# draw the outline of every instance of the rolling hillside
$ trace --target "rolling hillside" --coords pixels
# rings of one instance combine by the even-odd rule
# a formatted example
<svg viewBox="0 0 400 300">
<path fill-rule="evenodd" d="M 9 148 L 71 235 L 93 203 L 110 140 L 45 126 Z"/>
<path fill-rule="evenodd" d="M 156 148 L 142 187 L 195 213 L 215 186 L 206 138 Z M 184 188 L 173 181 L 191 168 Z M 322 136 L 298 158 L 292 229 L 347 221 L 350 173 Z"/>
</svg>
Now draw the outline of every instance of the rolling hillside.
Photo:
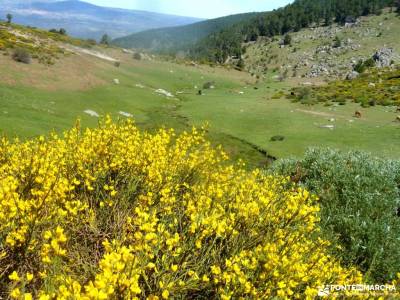
<svg viewBox="0 0 400 300">
<path fill-rule="evenodd" d="M 338 24 L 343 25 L 362 16 L 377 15 L 381 14 L 383 8 L 395 6 L 395 0 L 350 0 L 345 2 L 340 0 L 296 0 L 291 4 L 274 11 L 261 13 L 245 14 L 210 20 L 180 27 L 168 28 L 137 33 L 113 40 L 116 45 L 128 48 L 139 48 L 178 54 L 182 52 L 197 60 L 206 60 L 221 63 L 232 57 L 242 57 L 243 53 L 243 43 L 253 42 L 262 37 L 269 38 L 299 31 L 306 28 Z"/>
<path fill-rule="evenodd" d="M 93 38 L 98 39 L 105 33 L 114 38 L 149 29 L 190 24 L 202 20 L 194 18 L 177 16 L 134 10 L 130 10 L 96 6 L 82 1 L 73 0 L 65 1 L 45 1 L 41 2 L 23 1 L 16 1 L 12 2 L 8 1 L 0 0 L 0 16 L 4 16 L 8 13 L 14 14 L 14 22 L 26 25 L 48 29 L 55 28 L 65 28 L 69 34 L 81 38 Z"/>
<path fill-rule="evenodd" d="M 115 39 L 113 42 L 116 45 L 127 48 L 136 48 L 160 51 L 177 51 L 186 49 L 201 39 L 211 34 L 227 28 L 237 23 L 254 17 L 258 15 L 258 13 L 248 13 L 246 14 L 241 14 L 204 21 L 184 26 L 158 29 L 146 31 Z"/>
<path fill-rule="evenodd" d="M 348 23 L 361 16 L 376 15 L 380 14 L 383 8 L 395 5 L 395 0 L 350 0 L 346 1 L 340 0 L 296 0 L 293 3 L 272 12 L 267 12 L 251 19 L 240 22 L 230 27 L 208 36 L 200 41 L 192 47 L 190 53 L 193 58 L 210 60 L 215 62 L 224 63 L 229 57 L 242 55 L 242 43 L 247 42 L 255 41 L 260 37 L 271 37 L 299 31 L 306 28 L 318 26 L 328 26 L 334 23 L 344 24 Z"/>
<path fill-rule="evenodd" d="M 3 133 L 10 136 L 29 137 L 53 130 L 59 132 L 71 126 L 79 115 L 84 126 L 94 126 L 101 115 L 110 114 L 115 118 L 131 116 L 141 128 L 151 130 L 163 127 L 174 128 L 178 131 L 189 130 L 194 126 L 200 127 L 207 121 L 210 125 L 208 135 L 214 144 L 221 144 L 233 158 L 243 158 L 252 166 L 264 164 L 273 157 L 301 156 L 309 146 L 331 147 L 341 149 L 367 150 L 376 155 L 396 158 L 400 150 L 399 123 L 395 122 L 397 108 L 380 106 L 365 108 L 350 101 L 345 105 L 318 103 L 311 107 L 293 102 L 285 96 L 292 87 L 300 85 L 312 80 L 307 78 L 280 81 L 275 78 L 279 73 L 270 68 L 259 80 L 247 73 L 221 67 L 166 62 L 150 56 L 141 60 L 133 59 L 131 52 L 121 49 L 95 46 L 89 49 L 84 43 L 73 40 L 63 40 L 67 37 L 14 25 L 0 24 L 0 75 L 2 79 L 0 85 L 0 127 Z M 13 59 L 15 45 L 23 46 L 32 53 L 32 64 L 17 63 Z M 355 119 L 353 113 L 359 109 L 364 118 Z M 283 136 L 285 140 L 278 142 L 272 140 L 276 136 Z M 210 81 L 214 88 L 206 89 Z M 50 57 L 52 64 L 46 63 Z"/>
<path fill-rule="evenodd" d="M 362 17 L 358 18 L 354 24 L 348 25 L 335 24 L 303 29 L 296 32 L 290 33 L 291 40 L 290 45 L 283 45 L 283 36 L 276 36 L 269 38 L 260 38 L 256 41 L 242 44 L 245 51 L 242 57 L 245 70 L 256 76 L 262 78 L 269 75 L 272 70 L 275 77 L 284 80 L 298 81 L 303 78 L 309 82 L 321 82 L 343 79 L 353 71 L 361 61 L 368 61 L 376 55 L 385 57 L 387 66 L 393 59 L 393 63 L 400 63 L 400 40 L 394 32 L 400 32 L 400 18 L 397 13 L 390 12 L 392 9 L 385 9 L 382 14 Z"/>
</svg>

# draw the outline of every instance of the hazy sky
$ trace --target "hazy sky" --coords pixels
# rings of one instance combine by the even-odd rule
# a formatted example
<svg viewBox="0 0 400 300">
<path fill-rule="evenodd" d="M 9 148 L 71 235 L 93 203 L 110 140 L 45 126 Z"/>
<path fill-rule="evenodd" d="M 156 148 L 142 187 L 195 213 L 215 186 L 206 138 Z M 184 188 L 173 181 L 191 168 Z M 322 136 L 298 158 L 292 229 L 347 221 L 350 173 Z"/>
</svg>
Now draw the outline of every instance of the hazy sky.
<svg viewBox="0 0 400 300">
<path fill-rule="evenodd" d="M 266 11 L 281 7 L 293 1 L 290 0 L 112 0 L 85 0 L 88 2 L 99 5 L 106 6 L 126 8 L 144 10 L 172 14 L 205 18 L 211 18 L 245 12 L 262 11 Z"/>
</svg>

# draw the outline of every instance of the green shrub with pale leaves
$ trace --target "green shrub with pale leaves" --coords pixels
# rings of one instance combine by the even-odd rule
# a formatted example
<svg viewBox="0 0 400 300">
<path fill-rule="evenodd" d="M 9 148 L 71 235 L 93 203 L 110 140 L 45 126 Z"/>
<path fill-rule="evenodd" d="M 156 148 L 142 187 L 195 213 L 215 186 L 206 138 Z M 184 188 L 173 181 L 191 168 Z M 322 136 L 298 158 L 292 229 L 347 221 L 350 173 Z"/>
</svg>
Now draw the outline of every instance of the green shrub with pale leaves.
<svg viewBox="0 0 400 300">
<path fill-rule="evenodd" d="M 325 234 L 330 238 L 336 239 L 343 249 L 338 251 L 346 265 L 356 265 L 366 276 L 369 281 L 374 283 L 387 281 L 395 277 L 400 268 L 400 199 L 399 195 L 400 179 L 400 161 L 380 159 L 363 152 L 343 152 L 327 149 L 312 149 L 307 151 L 304 158 L 300 160 L 291 159 L 281 160 L 274 165 L 271 172 L 291 177 L 294 182 L 298 183 L 319 196 L 321 200 L 321 225 Z"/>
</svg>

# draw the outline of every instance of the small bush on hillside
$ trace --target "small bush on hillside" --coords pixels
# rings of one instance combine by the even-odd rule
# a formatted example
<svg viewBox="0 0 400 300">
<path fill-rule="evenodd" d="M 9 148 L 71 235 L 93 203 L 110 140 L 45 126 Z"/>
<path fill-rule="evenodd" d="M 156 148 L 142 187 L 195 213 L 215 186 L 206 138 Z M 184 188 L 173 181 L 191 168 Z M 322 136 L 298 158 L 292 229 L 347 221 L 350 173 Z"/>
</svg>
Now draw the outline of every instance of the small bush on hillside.
<svg viewBox="0 0 400 300">
<path fill-rule="evenodd" d="M 361 60 L 359 60 L 356 65 L 355 65 L 353 69 L 355 69 L 353 70 L 361 74 L 362 73 L 364 73 L 366 69 L 366 66 L 365 66 L 363 61 Z"/>
<path fill-rule="evenodd" d="M 137 53 L 139 52 L 133 54 L 133 59 L 137 60 L 141 60 L 142 58 L 142 57 L 141 53 Z"/>
<path fill-rule="evenodd" d="M 340 48 L 342 45 L 342 39 L 338 36 L 336 36 L 334 40 L 333 47 L 336 48 Z"/>
<path fill-rule="evenodd" d="M 292 36 L 290 34 L 286 34 L 284 37 L 283 42 L 284 45 L 288 45 L 288 46 L 292 44 Z"/>
<path fill-rule="evenodd" d="M 359 60 L 357 64 L 354 67 L 354 71 L 355 71 L 361 74 L 362 73 L 363 73 L 368 69 L 376 66 L 375 60 L 371 58 L 364 61 L 363 60 Z"/>
<path fill-rule="evenodd" d="M 240 70 L 243 70 L 245 66 L 244 60 L 241 58 L 238 60 L 236 67 Z"/>
<path fill-rule="evenodd" d="M 67 33 L 66 29 L 62 28 L 59 29 L 59 34 L 63 35 L 67 35 Z"/>
<path fill-rule="evenodd" d="M 364 63 L 364 66 L 367 68 L 371 68 L 376 66 L 376 63 L 374 59 L 372 58 L 367 59 Z"/>
<path fill-rule="evenodd" d="M 386 282 L 395 277 L 400 268 L 400 218 L 398 214 L 400 206 L 399 190 L 400 182 L 400 162 L 375 158 L 366 153 L 356 152 L 343 153 L 338 151 L 330 150 L 314 149 L 307 152 L 304 159 L 300 160 L 289 159 L 277 162 L 272 171 L 273 173 L 290 177 L 295 181 L 320 197 L 321 209 L 321 225 L 326 235 L 337 240 L 343 248 L 343 252 L 337 252 L 347 265 L 357 265 L 371 283 Z"/>
<path fill-rule="evenodd" d="M 99 44 L 100 43 L 102 45 L 106 45 L 108 46 L 111 42 L 111 38 L 106 34 L 104 34 L 100 40 Z"/>
<path fill-rule="evenodd" d="M 49 30 L 49 32 L 62 35 L 67 35 L 67 33 L 66 29 L 62 28 L 58 29 L 53 28 Z"/>
<path fill-rule="evenodd" d="M 314 97 L 314 96 L 312 93 L 312 89 L 309 87 L 299 87 L 295 92 L 291 92 L 293 93 L 288 97 L 294 102 L 299 102 L 303 104 L 310 105 L 312 105 L 318 103 L 318 99 Z"/>
<path fill-rule="evenodd" d="M 271 137 L 270 141 L 274 142 L 279 141 L 284 141 L 285 139 L 285 137 L 280 135 L 276 135 L 276 136 Z"/>
<path fill-rule="evenodd" d="M 15 61 L 27 64 L 30 64 L 32 59 L 31 55 L 26 49 L 20 48 L 18 48 L 14 50 L 12 57 Z"/>
<path fill-rule="evenodd" d="M 93 46 L 97 45 L 97 41 L 94 39 L 88 39 L 85 41 L 89 44 L 87 45 Z"/>
<path fill-rule="evenodd" d="M 215 83 L 216 82 L 211 81 L 209 82 L 207 82 L 203 84 L 203 89 L 210 89 L 214 87 Z"/>
</svg>

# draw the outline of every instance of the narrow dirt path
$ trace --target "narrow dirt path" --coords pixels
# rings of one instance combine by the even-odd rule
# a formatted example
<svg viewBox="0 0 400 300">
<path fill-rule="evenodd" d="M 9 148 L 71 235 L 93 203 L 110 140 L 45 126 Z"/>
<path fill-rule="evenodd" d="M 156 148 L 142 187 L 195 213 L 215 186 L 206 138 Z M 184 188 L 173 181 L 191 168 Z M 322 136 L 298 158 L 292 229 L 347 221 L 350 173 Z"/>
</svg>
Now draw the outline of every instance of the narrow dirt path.
<svg viewBox="0 0 400 300">
<path fill-rule="evenodd" d="M 326 117 L 338 117 L 337 115 L 328 113 L 321 112 L 315 111 L 306 110 L 300 109 L 296 109 L 296 111 L 302 112 L 308 114 L 319 116 Z M 343 116 L 338 116 L 341 117 Z"/>
<path fill-rule="evenodd" d="M 70 45 L 64 45 L 63 48 L 76 54 L 81 55 L 79 54 L 84 54 L 92 56 L 108 61 L 113 62 L 117 62 L 118 60 L 107 55 L 98 51 L 87 49 L 82 48 Z"/>
</svg>

